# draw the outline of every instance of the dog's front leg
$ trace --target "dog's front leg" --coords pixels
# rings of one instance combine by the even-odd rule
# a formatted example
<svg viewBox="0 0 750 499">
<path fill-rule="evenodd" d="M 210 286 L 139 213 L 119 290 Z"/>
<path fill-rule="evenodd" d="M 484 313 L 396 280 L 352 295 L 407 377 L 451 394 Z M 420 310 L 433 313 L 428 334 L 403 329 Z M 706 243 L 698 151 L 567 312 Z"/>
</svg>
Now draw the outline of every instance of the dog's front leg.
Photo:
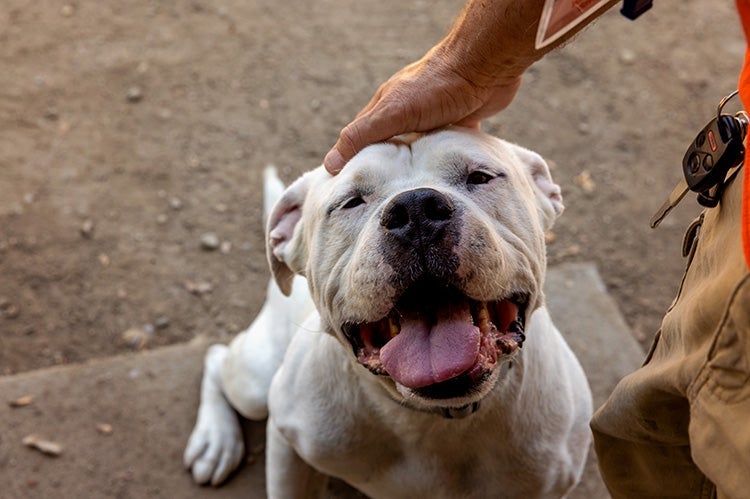
<svg viewBox="0 0 750 499">
<path fill-rule="evenodd" d="M 222 393 L 220 371 L 227 355 L 227 347 L 223 345 L 213 345 L 208 350 L 205 358 L 203 378 L 201 385 L 200 404 L 196 424 L 184 452 L 184 465 L 191 470 L 194 480 L 200 484 L 210 483 L 214 485 L 220 484 L 239 465 L 244 453 L 244 446 L 241 429 L 237 415 Z"/>
<path fill-rule="evenodd" d="M 266 471 L 266 478 L 267 494 L 270 499 L 317 499 L 322 497 L 327 487 L 328 476 L 320 473 L 300 458 L 283 436 L 270 418 L 267 424 L 267 437 L 266 450 L 267 454 Z"/>
</svg>

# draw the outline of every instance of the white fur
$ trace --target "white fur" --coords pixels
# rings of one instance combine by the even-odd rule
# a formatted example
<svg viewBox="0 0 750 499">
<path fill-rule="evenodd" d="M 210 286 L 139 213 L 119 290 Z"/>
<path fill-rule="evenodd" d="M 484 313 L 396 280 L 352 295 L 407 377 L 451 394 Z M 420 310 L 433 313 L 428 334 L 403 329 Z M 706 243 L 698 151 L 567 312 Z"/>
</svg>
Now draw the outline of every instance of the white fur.
<svg viewBox="0 0 750 499">
<path fill-rule="evenodd" d="M 590 442 L 588 423 L 592 409 L 591 395 L 581 366 L 548 316 L 541 290 L 545 271 L 544 232 L 562 210 L 560 192 L 542 159 L 535 153 L 477 132 L 451 130 L 425 136 L 412 143 L 380 144 L 363 150 L 337 177 L 329 177 L 321 166 L 290 186 L 269 215 L 269 261 L 281 289 L 270 283 L 266 303 L 256 320 L 227 347 L 212 346 L 206 357 L 198 420 L 185 452 L 185 463 L 198 483 L 220 483 L 240 462 L 242 438 L 233 408 L 250 419 L 267 417 L 267 488 L 269 497 L 320 497 L 328 476 L 339 477 L 373 498 L 424 497 L 563 497 L 579 481 Z M 378 222 L 383 205 L 403 191 L 425 186 L 448 194 L 461 209 L 462 234 L 455 250 L 461 261 L 457 274 L 465 278 L 465 294 L 476 300 L 494 299 L 520 289 L 530 294 L 525 346 L 512 358 L 512 369 L 497 369 L 478 393 L 447 401 L 428 399 L 384 376 L 376 376 L 357 362 L 339 327 L 347 320 L 376 321 L 393 307 L 397 292 L 391 278 L 396 271 L 381 250 L 385 242 Z M 470 192 L 455 179 L 478 167 L 504 172 L 504 178 Z M 370 196 L 359 211 L 335 209 L 334 200 L 345 200 L 352 186 L 366 186 Z M 437 413 L 443 407 L 454 407 L 479 402 L 478 411 L 462 419 L 447 419 Z M 267 196 L 278 196 L 277 178 L 271 170 L 266 176 Z"/>
</svg>

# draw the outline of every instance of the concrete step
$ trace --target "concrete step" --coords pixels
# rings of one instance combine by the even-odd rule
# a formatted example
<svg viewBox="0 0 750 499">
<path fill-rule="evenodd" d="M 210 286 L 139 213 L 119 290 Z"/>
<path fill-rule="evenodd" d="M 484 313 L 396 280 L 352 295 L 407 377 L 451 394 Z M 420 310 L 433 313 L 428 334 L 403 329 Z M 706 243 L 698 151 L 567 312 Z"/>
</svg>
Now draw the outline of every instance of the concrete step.
<svg viewBox="0 0 750 499">
<path fill-rule="evenodd" d="M 263 423 L 247 423 L 247 448 L 252 450 L 249 460 L 224 487 L 217 488 L 195 486 L 182 466 L 182 452 L 196 415 L 203 354 L 210 342 L 199 338 L 189 343 L 147 352 L 91 361 L 83 364 L 56 367 L 0 378 L 0 478 L 2 497 L 15 498 L 75 497 L 80 498 L 265 498 L 263 452 L 264 432 Z M 549 269 L 545 293 L 553 318 L 579 358 L 589 377 L 596 405 L 600 405 L 620 378 L 640 365 L 643 353 L 631 335 L 615 303 L 607 293 L 594 264 L 568 264 Z M 584 479 L 572 497 L 589 499 L 609 497 L 599 477 L 592 451 Z M 23 446 L 22 439 L 32 433 L 62 445 L 62 453 L 55 458 Z M 357 497 L 341 484 L 333 484 L 330 497 Z M 33 403 L 22 407 L 12 407 L 6 402 L 30 395 Z M 111 434 L 103 433 L 96 426 L 102 423 L 112 426 Z"/>
</svg>

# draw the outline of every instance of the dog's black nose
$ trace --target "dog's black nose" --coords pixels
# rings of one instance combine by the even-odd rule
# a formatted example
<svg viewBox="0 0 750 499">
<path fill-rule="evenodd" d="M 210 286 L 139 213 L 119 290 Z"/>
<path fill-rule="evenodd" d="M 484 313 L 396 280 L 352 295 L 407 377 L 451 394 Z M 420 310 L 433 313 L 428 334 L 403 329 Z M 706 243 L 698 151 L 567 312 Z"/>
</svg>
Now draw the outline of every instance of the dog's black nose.
<svg viewBox="0 0 750 499">
<path fill-rule="evenodd" d="M 445 228 L 450 222 L 455 211 L 455 207 L 449 198 L 435 189 L 427 188 L 419 188 L 399 194 L 389 202 L 385 208 L 381 218 L 381 224 L 389 232 L 405 243 L 414 244 L 423 244 L 430 243 L 442 237 Z"/>
</svg>

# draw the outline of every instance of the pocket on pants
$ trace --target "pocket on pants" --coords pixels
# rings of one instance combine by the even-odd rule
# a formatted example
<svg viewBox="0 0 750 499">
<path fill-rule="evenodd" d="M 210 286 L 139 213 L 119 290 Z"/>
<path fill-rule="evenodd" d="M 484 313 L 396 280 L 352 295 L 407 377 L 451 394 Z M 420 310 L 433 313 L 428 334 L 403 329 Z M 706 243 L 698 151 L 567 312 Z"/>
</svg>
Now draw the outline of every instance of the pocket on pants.
<svg viewBox="0 0 750 499">
<path fill-rule="evenodd" d="M 715 486 L 718 497 L 738 498 L 747 497 L 747 472 L 750 468 L 750 427 L 747 423 L 750 419 L 750 312 L 750 277 L 746 275 L 735 288 L 720 326 L 707 355 L 706 363 L 688 392 L 690 403 L 690 415 L 689 434 L 693 461 Z"/>
<path fill-rule="evenodd" d="M 746 275 L 736 287 L 732 295 L 724 317 L 708 353 L 705 369 L 705 388 L 721 399 L 728 402 L 738 397 L 742 398 L 750 396 L 750 387 L 748 383 L 750 379 L 750 276 Z"/>
</svg>

